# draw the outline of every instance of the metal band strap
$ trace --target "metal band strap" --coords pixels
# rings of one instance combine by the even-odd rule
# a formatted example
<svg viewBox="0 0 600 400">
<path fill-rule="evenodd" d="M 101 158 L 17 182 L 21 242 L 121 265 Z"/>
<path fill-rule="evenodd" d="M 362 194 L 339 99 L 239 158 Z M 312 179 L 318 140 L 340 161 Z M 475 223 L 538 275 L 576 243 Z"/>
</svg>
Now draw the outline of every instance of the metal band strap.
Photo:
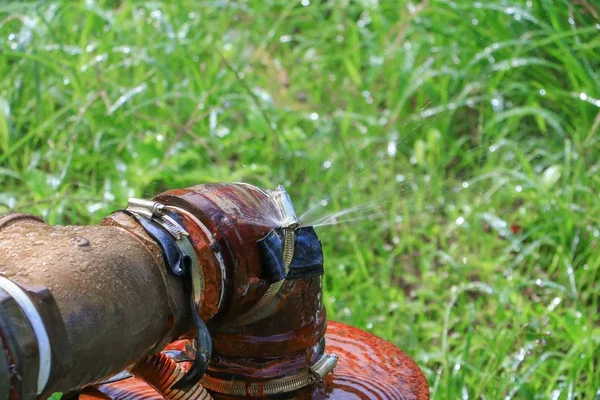
<svg viewBox="0 0 600 400">
<path fill-rule="evenodd" d="M 191 213 L 188 211 L 179 207 L 163 204 L 156 201 L 133 198 L 129 198 L 128 205 L 126 211 L 148 219 L 157 223 L 165 229 L 176 241 L 177 246 L 186 254 L 191 257 L 197 268 L 193 268 L 193 271 L 197 269 L 201 274 L 202 272 L 195 256 L 195 250 L 188 243 L 185 237 L 189 237 L 189 233 L 165 212 L 169 210 L 183 215 L 190 219 L 204 234 L 209 243 L 209 247 L 213 248 L 216 241 L 208 228 Z M 224 297 L 227 273 L 222 256 L 220 252 L 213 252 L 221 271 L 221 289 L 217 308 L 220 308 Z M 195 293 L 195 299 L 200 308 L 200 298 L 201 290 L 204 286 L 204 280 L 202 275 L 198 280 L 198 275 L 193 273 Z M 199 279 L 202 281 L 200 286 L 197 284 Z"/>
<path fill-rule="evenodd" d="M 268 317 L 274 310 L 266 307 L 272 302 L 280 291 L 286 279 L 283 279 L 270 285 L 259 301 L 248 311 L 234 318 L 228 325 L 243 324 L 249 324 Z M 295 236 L 293 228 L 283 228 L 284 240 L 283 259 L 285 267 L 287 273 L 294 257 L 294 240 Z"/>
<path fill-rule="evenodd" d="M 172 237 L 178 252 L 188 258 L 191 264 L 178 269 L 170 266 L 172 272 L 180 276 L 187 270 L 190 280 L 185 282 L 186 290 L 190 291 L 190 304 L 194 325 L 196 329 L 196 336 L 197 346 L 195 358 L 190 369 L 173 385 L 173 389 L 188 389 L 195 385 L 206 371 L 212 354 L 212 341 L 206 325 L 200 316 L 203 301 L 204 279 L 203 273 L 189 235 L 175 213 L 170 214 L 166 206 L 158 202 L 140 199 L 129 199 L 129 204 L 125 211 L 131 213 L 144 227 L 151 235 L 152 223 L 146 227 L 143 221 L 151 221 L 159 226 L 158 230 L 168 232 L 167 237 Z"/>
<path fill-rule="evenodd" d="M 188 211 L 182 208 L 174 206 L 169 205 L 165 205 L 165 209 L 171 210 L 186 216 L 203 232 L 205 236 L 209 243 L 209 247 L 212 248 L 216 241 L 210 231 L 195 215 Z M 214 255 L 219 265 L 221 272 L 221 286 L 219 300 L 217 305 L 217 309 L 220 309 L 224 298 L 226 284 L 227 274 L 225 264 L 222 255 L 220 251 L 217 252 L 213 251 L 213 255 Z"/>
<path fill-rule="evenodd" d="M 263 382 L 258 382 L 250 383 L 228 379 L 221 379 L 206 375 L 201 380 L 201 384 L 209 390 L 220 393 L 237 396 L 267 396 L 278 395 L 294 391 L 319 381 L 337 365 L 338 357 L 336 354 L 323 354 L 317 361 L 306 370 L 294 375 L 287 377 L 279 378 Z"/>
<path fill-rule="evenodd" d="M 24 313 L 32 327 L 37 340 L 39 356 L 39 364 L 37 386 L 37 395 L 41 394 L 45 387 L 48 381 L 51 369 L 51 344 L 42 318 L 34 304 L 25 291 L 15 283 L 4 277 L 0 277 L 0 288 L 7 292 L 17 303 Z"/>
</svg>

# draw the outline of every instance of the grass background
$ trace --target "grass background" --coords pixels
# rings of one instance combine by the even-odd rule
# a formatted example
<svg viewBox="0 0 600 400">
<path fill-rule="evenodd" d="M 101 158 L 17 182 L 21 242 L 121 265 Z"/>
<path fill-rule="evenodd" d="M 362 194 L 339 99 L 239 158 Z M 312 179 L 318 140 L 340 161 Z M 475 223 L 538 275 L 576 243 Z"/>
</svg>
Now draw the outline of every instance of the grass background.
<svg viewBox="0 0 600 400">
<path fill-rule="evenodd" d="M 358 211 L 341 218 L 353 221 L 319 228 L 327 262 L 326 301 L 330 317 L 380 334 L 412 355 L 427 374 L 433 399 L 575 399 L 600 398 L 599 326 L 600 154 L 600 9 L 594 0 L 421 1 L 365 0 L 147 2 L 142 1 L 0 2 L 0 212 L 17 209 L 44 215 L 51 223 L 92 223 L 125 204 L 127 196 L 149 196 L 167 189 L 214 181 L 246 181 L 268 188 L 284 183 L 301 212 L 322 203 L 318 215 L 360 206 Z"/>
</svg>

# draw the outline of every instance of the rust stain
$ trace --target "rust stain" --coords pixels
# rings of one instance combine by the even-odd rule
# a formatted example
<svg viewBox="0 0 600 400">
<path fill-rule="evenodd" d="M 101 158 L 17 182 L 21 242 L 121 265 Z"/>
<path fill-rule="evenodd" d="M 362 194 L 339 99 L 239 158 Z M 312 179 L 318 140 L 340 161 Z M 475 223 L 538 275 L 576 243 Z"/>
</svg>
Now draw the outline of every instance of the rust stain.
<svg viewBox="0 0 600 400">
<path fill-rule="evenodd" d="M 330 322 L 325 336 L 327 353 L 336 353 L 339 357 L 339 361 L 335 369 L 324 380 L 314 387 L 290 394 L 283 398 L 301 400 L 429 400 L 429 387 L 424 375 L 415 362 L 401 350 L 385 340 L 356 328 L 338 322 Z M 137 378 L 131 378 L 118 382 L 101 386 L 97 389 L 112 399 L 134 400 L 149 399 L 155 400 L 164 399 L 145 382 Z M 235 400 L 239 397 L 211 393 L 215 400 Z M 94 397 L 90 389 L 86 389 L 84 400 L 105 399 L 105 397 Z M 176 347 L 185 349 L 185 343 L 179 342 Z"/>
</svg>

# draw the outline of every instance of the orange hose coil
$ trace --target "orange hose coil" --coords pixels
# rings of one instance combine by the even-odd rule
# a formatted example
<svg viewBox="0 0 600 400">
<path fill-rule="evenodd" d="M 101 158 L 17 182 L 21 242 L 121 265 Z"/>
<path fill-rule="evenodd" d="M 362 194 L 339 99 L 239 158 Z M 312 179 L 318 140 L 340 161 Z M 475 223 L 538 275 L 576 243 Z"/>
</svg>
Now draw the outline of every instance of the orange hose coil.
<svg viewBox="0 0 600 400">
<path fill-rule="evenodd" d="M 187 391 L 171 389 L 172 385 L 185 375 L 186 371 L 168 356 L 162 353 L 158 353 L 151 356 L 145 357 L 133 366 L 130 371 L 133 375 L 145 381 L 168 400 L 213 400 L 212 396 L 208 393 L 204 387 L 199 383 Z"/>
</svg>

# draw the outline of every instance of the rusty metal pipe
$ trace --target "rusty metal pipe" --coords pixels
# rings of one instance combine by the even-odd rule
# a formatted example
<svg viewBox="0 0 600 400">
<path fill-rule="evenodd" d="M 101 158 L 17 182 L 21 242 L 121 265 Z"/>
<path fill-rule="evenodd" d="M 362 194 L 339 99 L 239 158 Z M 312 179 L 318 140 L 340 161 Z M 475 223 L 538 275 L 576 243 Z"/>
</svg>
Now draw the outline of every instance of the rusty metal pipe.
<svg viewBox="0 0 600 400">
<path fill-rule="evenodd" d="M 190 329 L 190 309 L 180 279 L 167 273 L 160 248 L 146 233 L 133 218 L 123 213 L 115 213 L 96 226 L 49 226 L 36 217 L 22 214 L 12 214 L 0 218 L 0 275 L 20 289 L 35 305 L 42 319 L 40 328 L 46 331 L 50 344 L 50 363 L 44 368 L 48 375 L 45 383 L 35 384 L 44 366 L 38 360 L 49 351 L 36 344 L 36 333 L 25 327 L 37 325 L 27 316 L 19 315 L 23 310 L 9 304 L 14 298 L 0 291 L 0 326 L 0 334 L 9 362 L 12 380 L 11 397 L 25 399 L 58 391 L 67 392 L 99 380 L 118 372 L 144 356 L 156 353 Z M 21 332 L 11 332 L 15 326 L 22 326 Z"/>
<path fill-rule="evenodd" d="M 32 216 L 16 215 L 5 217 L 0 221 L 0 250 L 6 255 L 0 265 L 0 272 L 33 299 L 37 298 L 31 287 L 40 287 L 49 299 L 47 304 L 57 318 L 41 323 L 53 342 L 51 371 L 48 382 L 37 385 L 37 392 L 65 391 L 84 386 L 124 369 L 143 357 L 159 351 L 169 342 L 190 331 L 191 311 L 181 280 L 167 272 L 160 248 L 135 219 L 124 213 L 115 213 L 97 226 L 52 227 Z M 257 243 L 275 228 L 298 226 L 291 202 L 282 187 L 272 193 L 246 184 L 213 184 L 166 192 L 156 197 L 160 204 L 146 201 L 134 201 L 138 210 L 140 206 L 162 207 L 178 215 L 196 254 L 204 279 L 198 310 L 203 319 L 210 322 L 215 350 L 214 379 L 218 379 L 219 371 L 234 364 L 247 367 L 247 378 L 269 379 L 276 382 L 292 377 L 308 381 L 309 365 L 318 362 L 323 356 L 322 339 L 325 327 L 325 314 L 321 299 L 321 278 L 317 276 L 273 285 L 265 278 Z M 252 311 L 272 291 L 276 296 L 268 296 L 272 317 L 262 316 L 257 323 L 239 322 L 235 318 Z M 266 356 L 286 366 L 277 377 L 270 371 L 263 377 L 256 367 Z M 259 344 L 271 340 L 274 345 L 267 348 Z M 45 356 L 40 345 L 38 355 Z"/>
<path fill-rule="evenodd" d="M 193 337 L 192 316 L 197 313 L 206 324 L 193 323 L 208 330 L 212 339 L 210 364 L 201 382 L 216 400 L 239 397 L 302 394 L 299 398 L 320 399 L 350 379 L 361 383 L 372 359 L 382 360 L 378 368 L 390 372 L 385 381 L 410 398 L 427 399 L 427 383 L 418 367 L 399 350 L 357 330 L 343 328 L 347 337 L 360 337 L 359 343 L 372 342 L 364 349 L 365 359 L 353 360 L 349 353 L 358 346 L 343 343 L 336 349 L 336 338 L 328 327 L 322 299 L 322 253 L 314 259 L 304 258 L 321 245 L 312 228 L 299 228 L 289 197 L 281 187 L 273 193 L 241 183 L 201 185 L 160 194 L 152 201 L 134 201 L 137 211 L 118 212 L 108 217 L 97 226 L 51 227 L 35 217 L 19 214 L 0 218 L 0 285 L 0 343 L 4 348 L 5 360 L 0 359 L 0 400 L 3 387 L 10 387 L 10 398 L 27 399 L 83 387 L 126 369 L 149 381 L 161 398 L 184 396 L 182 391 L 174 391 L 170 383 L 182 375 L 163 355 L 152 356 L 177 338 Z M 185 285 L 180 276 L 169 273 L 165 257 L 169 254 L 163 242 L 141 217 L 160 209 L 155 218 L 179 220 L 176 229 L 184 232 L 197 262 L 191 270 L 201 273 L 202 279 Z M 32 300 L 43 321 L 36 324 L 34 316 L 3 283 L 7 279 Z M 98 389 L 118 398 L 141 380 L 130 379 L 129 383 L 101 384 Z M 283 243 L 280 264 L 266 257 L 263 250 L 281 249 L 277 243 Z M 340 359 L 339 373 L 330 374 L 337 361 L 336 355 L 324 353 L 331 348 L 346 355 Z M 39 384 L 47 357 L 51 359 L 48 382 Z M 284 264 L 286 277 L 282 280 L 271 269 Z M 40 344 L 44 331 L 53 347 L 49 350 Z M 9 380 L 3 380 L 2 365 L 8 366 Z M 361 389 L 359 399 L 373 398 Z M 272 247 L 261 247 L 265 240 L 273 240 Z M 81 398 L 95 397 L 91 388 Z M 353 385 L 345 393 L 354 393 Z M 188 292 L 190 286 L 201 288 Z M 142 385 L 137 388 L 148 394 Z"/>
</svg>

